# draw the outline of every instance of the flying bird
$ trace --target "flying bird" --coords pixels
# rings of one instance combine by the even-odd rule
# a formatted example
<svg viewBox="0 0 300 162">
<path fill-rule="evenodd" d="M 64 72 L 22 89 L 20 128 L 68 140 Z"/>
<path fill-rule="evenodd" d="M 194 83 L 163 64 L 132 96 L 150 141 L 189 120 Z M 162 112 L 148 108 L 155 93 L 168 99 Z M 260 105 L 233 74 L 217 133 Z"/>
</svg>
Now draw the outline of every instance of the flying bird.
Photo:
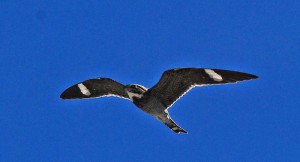
<svg viewBox="0 0 300 162">
<path fill-rule="evenodd" d="M 94 98 L 108 96 L 114 96 L 130 100 L 139 108 L 157 119 L 163 123 L 176 133 L 188 133 L 186 131 L 173 121 L 168 111 L 168 110 L 177 100 L 194 87 L 211 85 L 233 83 L 241 81 L 249 80 L 258 78 L 258 76 L 241 72 L 217 69 L 201 68 L 179 68 L 167 70 L 163 73 L 158 83 L 149 89 L 141 85 L 133 84 L 124 85 L 116 81 L 109 78 L 98 78 L 90 79 L 74 85 L 65 90 L 60 97 L 63 99 L 75 99 Z"/>
</svg>

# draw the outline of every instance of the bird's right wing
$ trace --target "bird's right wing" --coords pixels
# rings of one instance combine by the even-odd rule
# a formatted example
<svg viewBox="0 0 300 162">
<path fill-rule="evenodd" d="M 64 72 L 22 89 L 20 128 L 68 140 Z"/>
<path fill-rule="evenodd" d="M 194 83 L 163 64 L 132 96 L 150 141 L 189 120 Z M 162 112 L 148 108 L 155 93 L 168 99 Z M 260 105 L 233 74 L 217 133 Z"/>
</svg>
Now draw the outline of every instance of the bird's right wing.
<svg viewBox="0 0 300 162">
<path fill-rule="evenodd" d="M 193 68 L 179 68 L 177 69 L 172 69 L 164 72 L 161 78 L 158 83 L 149 90 L 149 92 L 156 96 L 156 97 L 162 101 L 166 108 L 170 107 L 174 103 L 182 96 L 195 86 L 201 86 L 219 84 L 234 83 L 240 81 L 248 80 L 258 78 L 258 77 L 254 75 L 241 72 L 225 70 L 217 69 Z"/>
<path fill-rule="evenodd" d="M 63 99 L 76 99 L 91 98 L 109 96 L 114 96 L 129 99 L 129 97 L 127 93 L 126 93 L 124 89 L 124 85 L 113 80 L 109 78 L 97 78 L 95 79 L 91 79 L 74 85 L 70 87 L 63 92 L 60 97 Z"/>
</svg>

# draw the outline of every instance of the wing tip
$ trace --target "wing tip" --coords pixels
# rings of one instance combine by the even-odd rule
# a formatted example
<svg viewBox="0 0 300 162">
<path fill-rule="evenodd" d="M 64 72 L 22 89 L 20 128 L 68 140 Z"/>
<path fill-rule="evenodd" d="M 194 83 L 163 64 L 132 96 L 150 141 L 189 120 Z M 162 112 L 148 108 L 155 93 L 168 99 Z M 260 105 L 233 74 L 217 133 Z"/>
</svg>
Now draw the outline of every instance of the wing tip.
<svg viewBox="0 0 300 162">
<path fill-rule="evenodd" d="M 63 91 L 65 92 L 61 93 L 60 98 L 63 99 L 70 99 L 69 94 L 68 96 L 66 92 L 68 91 Z"/>
<path fill-rule="evenodd" d="M 259 76 L 251 74 L 253 78 L 251 79 L 258 79 L 259 77 Z"/>
<path fill-rule="evenodd" d="M 75 97 L 73 96 L 72 93 L 71 94 L 68 88 L 67 90 L 65 90 L 62 94 L 61 92 L 60 98 L 63 99 L 71 99 Z"/>
<path fill-rule="evenodd" d="M 86 95 L 83 94 L 78 86 L 78 84 L 74 85 L 68 88 L 64 91 L 62 93 L 60 96 L 61 99 L 77 99 L 89 97 L 90 96 Z"/>
<path fill-rule="evenodd" d="M 247 76 L 247 80 L 258 79 L 259 77 L 259 76 L 252 74 L 245 73 Z"/>
</svg>

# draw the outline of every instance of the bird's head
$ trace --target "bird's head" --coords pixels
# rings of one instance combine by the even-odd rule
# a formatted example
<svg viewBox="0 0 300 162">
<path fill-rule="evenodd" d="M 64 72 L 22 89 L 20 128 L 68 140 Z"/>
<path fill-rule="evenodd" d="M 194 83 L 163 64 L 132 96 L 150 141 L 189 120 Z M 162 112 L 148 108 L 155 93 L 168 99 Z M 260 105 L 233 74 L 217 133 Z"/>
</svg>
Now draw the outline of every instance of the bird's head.
<svg viewBox="0 0 300 162">
<path fill-rule="evenodd" d="M 143 97 L 143 95 L 148 89 L 143 86 L 136 84 L 130 84 L 125 86 L 125 90 L 127 93 L 130 99 L 133 101 L 133 98 L 137 98 L 139 99 Z"/>
</svg>

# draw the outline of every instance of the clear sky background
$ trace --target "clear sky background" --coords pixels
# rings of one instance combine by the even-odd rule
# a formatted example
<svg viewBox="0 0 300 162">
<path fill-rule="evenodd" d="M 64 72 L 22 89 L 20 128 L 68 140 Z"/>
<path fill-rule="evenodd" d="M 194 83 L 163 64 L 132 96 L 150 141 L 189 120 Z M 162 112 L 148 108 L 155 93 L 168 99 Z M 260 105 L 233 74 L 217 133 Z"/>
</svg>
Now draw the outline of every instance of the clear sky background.
<svg viewBox="0 0 300 162">
<path fill-rule="evenodd" d="M 202 0 L 178 1 L 73 0 L 45 1 L 0 0 L 0 71 L 1 75 L 0 94 L 0 161 L 180 161 L 300 161 L 300 137 L 299 79 L 300 27 L 300 1 L 288 0 L 265 1 L 261 0 L 241 1 L 237 0 L 219 1 Z M 165 70 L 179 67 L 204 67 L 234 70 L 259 75 L 260 79 L 228 85 L 204 87 L 191 90 L 169 110 L 174 120 L 190 134 L 175 134 L 163 124 L 136 108 L 130 101 L 117 98 L 105 98 L 85 100 L 61 100 L 59 96 L 63 90 L 76 83 L 90 78 L 101 77 L 110 77 L 124 84 L 135 83 L 141 84 L 149 88 L 155 84 Z"/>
</svg>

